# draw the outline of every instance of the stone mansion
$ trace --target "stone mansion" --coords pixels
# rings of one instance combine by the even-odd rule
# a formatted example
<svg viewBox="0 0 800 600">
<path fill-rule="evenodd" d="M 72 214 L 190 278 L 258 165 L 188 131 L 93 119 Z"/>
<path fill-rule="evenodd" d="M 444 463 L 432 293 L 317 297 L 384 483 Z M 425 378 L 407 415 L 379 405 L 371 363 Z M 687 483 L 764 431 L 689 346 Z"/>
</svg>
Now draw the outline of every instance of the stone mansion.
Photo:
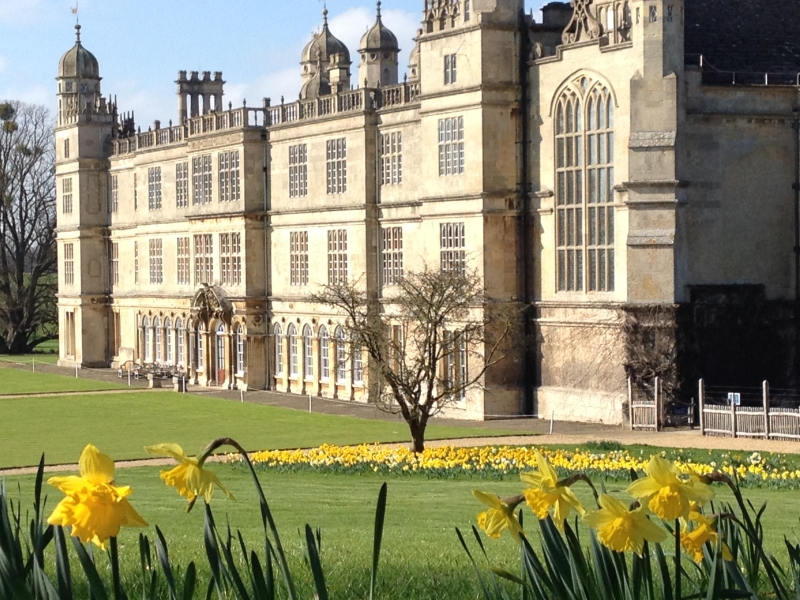
<svg viewBox="0 0 800 600">
<path fill-rule="evenodd" d="M 700 376 L 720 385 L 770 381 L 796 385 L 800 297 L 798 223 L 800 116 L 800 4 L 733 0 L 582 0 L 546 5 L 541 24 L 524 13 L 523 0 L 420 0 L 422 20 L 404 76 L 398 68 L 399 43 L 378 9 L 375 25 L 364 34 L 355 56 L 331 31 L 326 18 L 302 52 L 299 100 L 233 105 L 225 100 L 222 72 L 178 72 L 178 117 L 143 127 L 101 94 L 99 61 L 82 45 L 81 36 L 59 62 L 56 149 L 59 275 L 60 365 L 92 367 L 160 364 L 183 372 L 194 385 L 262 389 L 369 402 L 368 357 L 348 351 L 349 337 L 342 316 L 309 298 L 329 281 L 360 280 L 371 295 L 390 304 L 393 285 L 405 272 L 440 263 L 477 270 L 492 301 L 525 307 L 521 325 L 531 343 L 522 345 L 446 411 L 447 416 L 480 419 L 519 414 L 620 423 L 625 417 L 629 382 L 645 391 L 659 375 L 675 398 L 690 398 L 689 386 Z M 455 376 L 475 368 L 459 352 Z"/>
</svg>

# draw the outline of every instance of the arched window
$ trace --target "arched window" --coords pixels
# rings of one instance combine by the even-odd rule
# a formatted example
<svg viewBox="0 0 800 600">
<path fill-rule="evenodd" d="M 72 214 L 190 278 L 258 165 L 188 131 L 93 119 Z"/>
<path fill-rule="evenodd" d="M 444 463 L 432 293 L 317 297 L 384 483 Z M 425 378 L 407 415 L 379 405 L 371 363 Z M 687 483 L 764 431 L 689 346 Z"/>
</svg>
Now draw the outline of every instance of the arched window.
<svg viewBox="0 0 800 600">
<path fill-rule="evenodd" d="M 294 324 L 290 324 L 287 328 L 287 336 L 289 339 L 289 358 L 290 376 L 297 376 L 299 371 L 298 366 L 298 347 L 296 331 Z"/>
<path fill-rule="evenodd" d="M 309 325 L 305 325 L 303 329 L 303 342 L 304 362 L 303 375 L 304 379 L 311 379 L 313 376 L 313 358 L 312 335 L 312 330 Z"/>
<path fill-rule="evenodd" d="M 245 370 L 245 345 L 243 327 L 241 324 L 236 327 L 236 370 L 239 375 L 243 375 Z"/>
<path fill-rule="evenodd" d="M 176 334 L 176 363 L 180 366 L 184 366 L 184 336 L 185 334 L 184 329 L 183 322 L 179 317 L 175 322 Z"/>
<path fill-rule="evenodd" d="M 196 337 L 197 343 L 196 342 L 197 357 L 197 366 L 198 370 L 204 370 L 204 353 L 203 346 L 204 326 L 201 320 L 198 324 L 196 333 Z"/>
<path fill-rule="evenodd" d="M 150 322 L 149 318 L 145 316 L 142 321 L 142 325 L 144 333 L 144 359 L 145 363 L 152 363 L 153 359 L 152 352 L 152 331 L 150 327 Z"/>
<path fill-rule="evenodd" d="M 600 84 L 593 84 L 586 76 L 560 95 L 557 103 L 555 129 L 556 151 L 556 203 L 557 287 L 559 292 L 605 292 L 614 290 L 614 165 L 613 100 L 608 89 Z"/>
<path fill-rule="evenodd" d="M 275 372 L 279 375 L 283 374 L 283 344 L 284 344 L 281 325 L 276 323 L 274 327 L 275 355 Z"/>
<path fill-rule="evenodd" d="M 218 375 L 221 371 L 226 371 L 226 367 L 225 346 L 226 346 L 225 339 L 226 332 L 224 323 L 219 323 L 219 324 L 216 330 L 216 366 Z"/>
<path fill-rule="evenodd" d="M 166 351 L 165 354 L 165 362 L 170 365 L 172 365 L 174 360 L 173 353 L 173 332 L 171 328 L 171 318 L 165 318 L 164 323 L 164 331 Z"/>
<path fill-rule="evenodd" d="M 345 346 L 346 342 L 344 332 L 342 327 L 338 326 L 335 331 L 337 365 L 337 380 L 341 382 L 346 380 L 346 348 Z"/>
<path fill-rule="evenodd" d="M 329 355 L 330 345 L 329 335 L 325 326 L 321 326 L 319 332 L 320 354 L 320 378 L 323 380 L 328 380 L 330 376 L 330 359 Z"/>
<path fill-rule="evenodd" d="M 361 346 L 357 342 L 355 335 L 351 334 L 352 350 L 352 365 L 353 379 L 354 383 L 363 383 L 363 351 Z"/>
<path fill-rule="evenodd" d="M 162 362 L 162 332 L 160 320 L 157 316 L 153 320 L 154 340 L 154 344 L 155 350 L 154 354 L 156 363 Z"/>
</svg>

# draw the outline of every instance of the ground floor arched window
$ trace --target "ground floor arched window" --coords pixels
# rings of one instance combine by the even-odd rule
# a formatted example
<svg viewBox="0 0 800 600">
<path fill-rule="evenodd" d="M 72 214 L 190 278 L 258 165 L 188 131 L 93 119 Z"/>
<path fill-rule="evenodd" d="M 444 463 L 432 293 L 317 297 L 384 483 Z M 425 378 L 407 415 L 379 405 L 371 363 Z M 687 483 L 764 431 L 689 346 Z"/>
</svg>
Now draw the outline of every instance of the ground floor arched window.
<svg viewBox="0 0 800 600">
<path fill-rule="evenodd" d="M 243 327 L 242 325 L 238 325 L 236 329 L 236 369 L 238 374 L 243 375 L 245 370 L 245 347 Z"/>
<path fill-rule="evenodd" d="M 287 336 L 289 339 L 289 352 L 290 374 L 292 376 L 297 376 L 299 372 L 298 357 L 298 343 L 295 325 L 290 323 L 287 329 Z"/>
<path fill-rule="evenodd" d="M 185 333 L 184 330 L 183 321 L 179 318 L 178 318 L 175 325 L 176 329 L 176 343 L 177 365 L 184 365 L 184 337 Z"/>
<path fill-rule="evenodd" d="M 216 377 L 219 384 L 224 380 L 226 368 L 225 359 L 225 337 L 226 333 L 224 324 L 220 323 L 217 328 L 216 333 L 216 368 L 217 370 Z"/>
<path fill-rule="evenodd" d="M 165 356 L 165 362 L 170 365 L 173 364 L 174 359 L 173 352 L 173 337 L 174 333 L 172 329 L 172 323 L 170 318 L 165 318 L 164 323 L 164 332 L 166 349 Z"/>
<path fill-rule="evenodd" d="M 155 362 L 159 363 L 162 362 L 162 332 L 160 319 L 156 316 L 153 321 L 154 339 L 155 350 L 154 354 L 155 358 Z"/>
<path fill-rule="evenodd" d="M 303 375 L 306 380 L 313 378 L 313 357 L 312 334 L 312 330 L 309 325 L 305 325 L 303 332 L 304 363 Z"/>
<path fill-rule="evenodd" d="M 279 375 L 283 374 L 283 337 L 281 325 L 276 323 L 274 326 L 275 354 L 275 372 Z"/>
<path fill-rule="evenodd" d="M 329 379 L 330 375 L 330 364 L 329 347 L 330 341 L 328 332 L 325 326 L 321 326 L 319 332 L 320 354 L 320 378 L 325 381 Z"/>
<path fill-rule="evenodd" d="M 197 327 L 196 336 L 197 344 L 196 342 L 197 358 L 197 370 L 204 370 L 204 351 L 203 346 L 204 326 L 202 322 L 200 322 Z"/>
<path fill-rule="evenodd" d="M 149 317 L 145 316 L 142 321 L 142 326 L 144 334 L 144 361 L 147 363 L 151 363 L 153 360 L 152 349 L 152 330 L 150 326 L 150 322 Z"/>
</svg>

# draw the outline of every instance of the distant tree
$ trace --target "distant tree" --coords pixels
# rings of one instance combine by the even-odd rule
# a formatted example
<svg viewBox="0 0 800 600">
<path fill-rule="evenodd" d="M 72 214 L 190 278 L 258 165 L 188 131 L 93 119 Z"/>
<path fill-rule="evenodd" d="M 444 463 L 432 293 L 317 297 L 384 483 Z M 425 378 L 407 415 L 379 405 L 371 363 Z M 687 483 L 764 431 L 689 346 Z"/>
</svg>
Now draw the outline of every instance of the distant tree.
<svg viewBox="0 0 800 600">
<path fill-rule="evenodd" d="M 54 145 L 54 121 L 46 108 L 17 102 L 0 103 L 0 353 L 19 354 L 29 352 L 42 342 L 57 338 L 57 314 L 56 299 L 57 283 Z"/>
<path fill-rule="evenodd" d="M 426 266 L 423 270 L 405 274 L 396 285 L 396 293 L 382 301 L 367 296 L 360 280 L 326 285 L 321 293 L 311 296 L 314 301 L 329 305 L 345 316 L 351 348 L 347 354 L 352 359 L 352 352 L 365 353 L 369 360 L 369 386 L 378 407 L 387 412 L 402 415 L 409 427 L 415 452 L 423 452 L 426 427 L 430 418 L 466 396 L 470 389 L 480 387 L 488 369 L 504 359 L 518 320 L 512 311 L 492 302 L 485 294 L 481 278 L 474 272 L 446 271 Z"/>
</svg>

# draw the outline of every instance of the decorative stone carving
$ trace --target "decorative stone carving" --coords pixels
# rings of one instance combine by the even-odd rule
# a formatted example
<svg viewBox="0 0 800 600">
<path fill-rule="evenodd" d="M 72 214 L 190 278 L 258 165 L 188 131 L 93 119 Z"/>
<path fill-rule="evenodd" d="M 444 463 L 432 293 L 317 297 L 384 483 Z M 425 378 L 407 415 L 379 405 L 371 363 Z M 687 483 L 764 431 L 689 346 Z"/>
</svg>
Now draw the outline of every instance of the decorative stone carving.
<svg viewBox="0 0 800 600">
<path fill-rule="evenodd" d="M 601 27 L 594 15 L 591 6 L 594 0 L 571 0 L 571 4 L 574 10 L 572 18 L 563 33 L 562 40 L 564 44 L 571 44 L 583 41 L 598 39 L 601 37 Z"/>
<path fill-rule="evenodd" d="M 196 293 L 192 301 L 191 313 L 193 318 L 198 318 L 208 325 L 209 319 L 220 319 L 229 326 L 231 322 L 232 312 L 232 306 L 221 287 L 211 286 L 202 283 L 202 287 Z"/>
</svg>

